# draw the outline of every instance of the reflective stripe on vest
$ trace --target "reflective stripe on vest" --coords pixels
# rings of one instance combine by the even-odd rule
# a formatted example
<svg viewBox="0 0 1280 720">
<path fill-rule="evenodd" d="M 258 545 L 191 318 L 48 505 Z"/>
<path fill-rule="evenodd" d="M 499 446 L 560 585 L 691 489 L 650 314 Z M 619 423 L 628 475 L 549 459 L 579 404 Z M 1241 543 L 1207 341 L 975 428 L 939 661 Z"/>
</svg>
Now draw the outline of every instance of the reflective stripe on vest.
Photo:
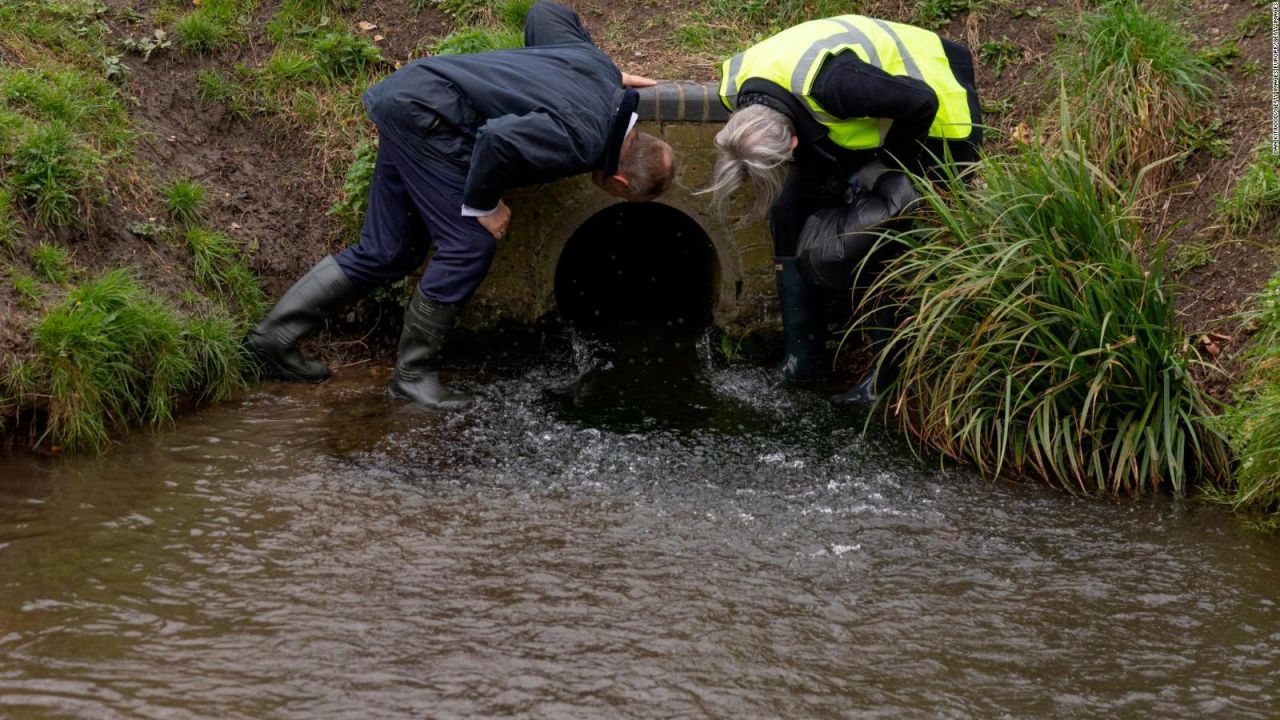
<svg viewBox="0 0 1280 720">
<path fill-rule="evenodd" d="M 739 89 L 747 79 L 757 78 L 773 82 L 796 96 L 819 122 L 827 127 L 831 139 L 839 145 L 851 149 L 873 148 L 882 145 L 890 123 L 887 119 L 875 118 L 840 119 L 832 116 L 809 94 L 821 66 L 829 56 L 851 50 L 862 60 L 892 75 L 904 75 L 925 82 L 937 94 L 939 107 L 928 134 L 934 138 L 957 139 L 968 138 L 972 131 L 968 91 L 956 80 L 937 34 L 916 27 L 855 15 L 847 15 L 803 23 L 780 33 L 727 60 L 722 66 L 721 100 L 730 111 L 736 107 Z"/>
</svg>

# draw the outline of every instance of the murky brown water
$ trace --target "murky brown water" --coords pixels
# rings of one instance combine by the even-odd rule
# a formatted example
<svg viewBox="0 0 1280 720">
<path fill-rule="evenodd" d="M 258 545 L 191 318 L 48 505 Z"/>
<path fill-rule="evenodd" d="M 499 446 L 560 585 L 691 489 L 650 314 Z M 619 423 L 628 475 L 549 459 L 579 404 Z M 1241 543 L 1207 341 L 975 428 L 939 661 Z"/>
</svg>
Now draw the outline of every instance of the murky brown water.
<svg viewBox="0 0 1280 720">
<path fill-rule="evenodd" d="M 13 459 L 0 463 L 0 714 L 8 717 L 247 718 L 522 716 L 526 717 L 1275 717 L 1280 715 L 1280 541 L 1241 530 L 1222 512 L 1168 502 L 1112 503 L 1068 498 L 1036 487 L 989 483 L 920 463 L 901 444 L 807 393 L 776 390 L 755 370 L 716 370 L 699 381 L 637 383 L 599 372 L 574 385 L 572 368 L 551 366 L 485 383 L 491 398 L 471 413 L 441 418 L 384 402 L 379 377 L 355 372 L 321 389 L 265 385 L 242 400 L 185 417 L 169 432 L 136 435 L 101 460 Z"/>
</svg>

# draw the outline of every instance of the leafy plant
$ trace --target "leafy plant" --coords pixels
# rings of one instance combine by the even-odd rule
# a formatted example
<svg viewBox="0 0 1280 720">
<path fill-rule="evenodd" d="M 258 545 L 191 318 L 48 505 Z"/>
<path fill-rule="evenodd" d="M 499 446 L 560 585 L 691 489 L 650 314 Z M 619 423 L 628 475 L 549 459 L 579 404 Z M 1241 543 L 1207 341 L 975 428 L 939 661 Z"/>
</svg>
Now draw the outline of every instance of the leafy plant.
<svg viewBox="0 0 1280 720">
<path fill-rule="evenodd" d="M 169 49 L 173 44 L 165 30 L 156 28 L 150 36 L 132 37 L 126 37 L 122 42 L 123 47 L 129 51 L 143 55 L 144 62 L 148 61 L 154 51 L 164 49 Z"/>
<path fill-rule="evenodd" d="M 346 225 L 353 230 L 358 230 L 363 223 L 369 199 L 369 194 L 376 164 L 377 144 L 371 141 L 364 141 L 356 147 L 351 164 L 346 172 L 343 187 L 343 197 L 329 208 L 330 213 L 343 219 Z"/>
<path fill-rule="evenodd" d="M 999 40 L 987 41 L 981 45 L 979 55 L 981 61 L 991 66 L 996 76 L 1000 76 L 1005 68 L 1013 64 L 1022 57 L 1022 49 L 1006 37 Z"/>
</svg>

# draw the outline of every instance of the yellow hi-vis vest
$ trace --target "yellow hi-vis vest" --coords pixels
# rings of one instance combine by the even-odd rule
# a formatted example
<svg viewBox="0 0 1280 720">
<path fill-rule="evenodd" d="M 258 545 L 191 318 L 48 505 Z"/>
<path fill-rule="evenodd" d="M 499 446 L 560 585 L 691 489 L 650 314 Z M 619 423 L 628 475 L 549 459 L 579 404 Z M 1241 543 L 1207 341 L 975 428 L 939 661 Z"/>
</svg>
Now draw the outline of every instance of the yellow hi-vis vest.
<svg viewBox="0 0 1280 720">
<path fill-rule="evenodd" d="M 851 50 L 862 60 L 892 75 L 912 77 L 929 85 L 937 95 L 939 107 L 928 133 L 929 137 L 945 139 L 967 139 L 972 131 L 968 92 L 956 79 L 944 52 L 941 39 L 936 33 L 907 25 L 855 15 L 845 15 L 800 24 L 761 42 L 724 62 L 720 90 L 721 100 L 731 112 L 736 106 L 738 91 L 747 80 L 757 78 L 773 82 L 797 97 L 820 123 L 827 127 L 831 140 L 841 147 L 858 150 L 880 147 L 890 125 L 889 119 L 869 118 L 842 119 L 834 117 L 809 95 L 823 62 L 832 55 Z"/>
</svg>

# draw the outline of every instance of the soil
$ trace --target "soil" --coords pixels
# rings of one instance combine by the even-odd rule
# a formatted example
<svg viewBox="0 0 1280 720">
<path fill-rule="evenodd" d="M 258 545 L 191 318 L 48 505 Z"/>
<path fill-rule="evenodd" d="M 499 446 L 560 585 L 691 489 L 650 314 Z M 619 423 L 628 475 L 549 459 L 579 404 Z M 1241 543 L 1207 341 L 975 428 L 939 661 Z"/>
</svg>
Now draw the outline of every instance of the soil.
<svg viewBox="0 0 1280 720">
<path fill-rule="evenodd" d="M 159 288 L 191 289 L 189 257 L 181 243 L 134 236 L 128 229 L 132 223 L 159 217 L 160 200 L 144 191 L 182 175 L 209 188 L 208 224 L 231 235 L 247 248 L 271 298 L 279 295 L 296 277 L 347 239 L 342 226 L 326 211 L 337 197 L 342 177 L 304 138 L 257 118 L 243 119 L 197 99 L 195 76 L 199 70 L 216 66 L 228 72 L 236 63 L 258 64 L 272 48 L 261 29 L 279 3 L 263 2 L 252 37 L 222 54 L 207 58 L 176 51 L 157 53 L 147 63 L 132 53 L 125 58 L 132 72 L 126 90 L 143 137 L 136 144 L 137 176 L 121 180 L 108 203 L 96 211 L 91 229 L 66 234 L 77 266 L 90 273 L 113 265 L 135 266 Z M 1178 176 L 1183 188 L 1166 205 L 1175 245 L 1211 243 L 1216 261 L 1188 271 L 1181 277 L 1180 316 L 1194 339 L 1213 329 L 1224 333 L 1216 343 L 1224 360 L 1241 347 L 1248 335 L 1238 322 L 1222 320 L 1243 309 L 1280 264 L 1273 252 L 1274 228 L 1263 237 L 1226 239 L 1211 225 L 1217 196 L 1224 192 L 1269 132 L 1268 35 L 1263 31 L 1237 42 L 1242 53 L 1217 89 L 1216 116 L 1231 150 L 1223 160 L 1199 152 Z M 1057 79 L 1044 76 L 1057 39 L 1053 12 L 1027 0 L 956 18 L 941 33 L 968 43 L 978 57 L 978 81 L 985 103 L 999 110 L 987 114 L 993 145 L 999 145 L 1013 128 L 1038 116 L 1056 92 Z M 567 4 L 579 11 L 599 44 L 627 71 L 662 79 L 714 80 L 719 58 L 681 50 L 673 38 L 683 18 L 700 3 L 695 0 L 642 0 L 635 2 L 568 0 Z M 436 9 L 414 11 L 406 0 L 367 0 L 350 18 L 377 26 L 369 30 L 391 64 L 405 63 L 450 29 L 450 19 Z M 27 323 L 36 311 L 21 307 L 10 282 L 0 287 L 5 320 L 0 323 L 0 355 L 25 352 Z M 1215 44 L 1258 8 L 1245 0 L 1229 0 L 1199 6 L 1206 45 Z M 1000 72 L 979 56 L 984 42 L 1005 39 L 1013 41 L 1022 53 Z M 865 13 L 893 19 L 909 19 L 912 2 L 889 0 L 862 7 Z M 356 339 L 339 346 L 337 353 L 356 363 L 371 346 Z M 150 1 L 107 0 L 114 9 L 129 6 L 143 14 L 152 9 Z M 1218 379 L 1210 385 L 1219 396 L 1226 392 L 1227 382 Z M 139 32 L 141 26 L 116 28 L 122 36 Z M 1264 71 L 1248 73 L 1249 63 L 1257 63 Z"/>
</svg>

